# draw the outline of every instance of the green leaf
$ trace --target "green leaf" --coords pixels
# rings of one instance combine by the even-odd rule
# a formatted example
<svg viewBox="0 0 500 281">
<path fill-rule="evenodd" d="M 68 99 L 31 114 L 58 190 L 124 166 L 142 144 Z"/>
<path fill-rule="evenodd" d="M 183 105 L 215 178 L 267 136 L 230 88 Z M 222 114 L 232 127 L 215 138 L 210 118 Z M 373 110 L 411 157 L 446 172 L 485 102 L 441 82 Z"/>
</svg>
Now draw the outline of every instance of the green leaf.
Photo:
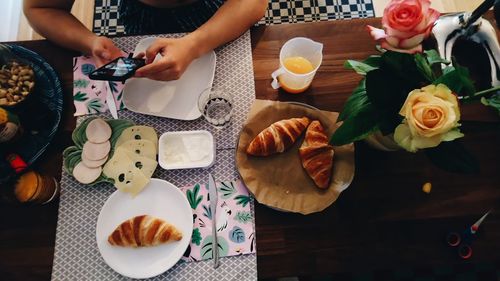
<svg viewBox="0 0 500 281">
<path fill-rule="evenodd" d="M 417 87 L 417 86 L 410 83 L 402 79 L 398 79 L 394 74 L 385 68 L 382 68 L 368 73 L 367 77 L 366 86 L 367 93 L 369 100 L 374 106 L 373 112 L 377 112 L 379 116 L 377 120 L 378 122 L 379 128 L 384 135 L 386 135 L 393 132 L 397 125 L 401 124 L 402 117 L 398 114 L 405 101 L 409 93 Z"/>
<path fill-rule="evenodd" d="M 471 154 L 467 152 L 464 146 L 458 141 L 452 141 L 448 142 L 443 142 L 438 146 L 434 148 L 425 149 L 425 153 L 434 164 L 444 170 L 449 172 L 470 174 L 474 173 L 478 173 L 480 169 L 478 161 Z"/>
<path fill-rule="evenodd" d="M 208 206 L 204 205 L 202 205 L 204 211 L 203 215 L 209 219 L 212 219 L 212 214 L 211 210 Z"/>
<path fill-rule="evenodd" d="M 95 98 L 87 102 L 87 108 L 89 113 L 99 113 L 103 107 L 103 104 L 102 104 L 100 99 L 99 98 Z"/>
<path fill-rule="evenodd" d="M 74 101 L 84 102 L 84 101 L 88 100 L 87 94 L 79 91 L 73 96 Z"/>
<path fill-rule="evenodd" d="M 187 196 L 188 201 L 192 209 L 195 210 L 199 204 L 200 204 L 203 199 L 203 195 L 198 196 L 198 194 L 200 189 L 200 185 L 198 184 L 196 184 L 193 189 L 194 190 L 187 190 L 186 194 Z"/>
<path fill-rule="evenodd" d="M 430 84 L 433 80 L 435 80 L 434 74 L 426 58 L 421 54 L 415 54 L 414 59 L 415 57 L 415 62 L 419 71 L 427 80 Z"/>
<path fill-rule="evenodd" d="M 332 136 L 330 140 L 330 144 L 338 146 L 348 144 L 352 142 L 360 140 L 365 138 L 372 133 L 378 130 L 378 115 L 373 106 L 368 106 L 361 111 L 360 111 L 355 115 L 348 117 L 343 123 L 335 132 Z"/>
<path fill-rule="evenodd" d="M 352 95 L 348 98 L 344 107 L 338 118 L 339 121 L 343 121 L 350 116 L 358 114 L 361 111 L 367 106 L 371 105 L 370 104 L 366 91 L 366 79 L 362 79 L 357 88 L 353 91 Z"/>
<path fill-rule="evenodd" d="M 362 62 L 357 61 L 353 60 L 348 60 L 344 63 L 344 67 L 348 69 L 352 69 L 356 71 L 356 73 L 360 74 L 361 75 L 365 75 L 369 72 L 377 68 L 369 65 Z"/>
<path fill-rule="evenodd" d="M 207 259 L 214 258 L 213 252 L 212 249 L 213 239 L 212 235 L 209 235 L 203 240 L 202 245 L 200 251 L 202 258 L 203 259 Z M 227 255 L 228 253 L 229 248 L 228 243 L 223 237 L 219 236 L 217 236 L 217 243 L 219 255 L 219 257 L 223 257 Z"/>
<path fill-rule="evenodd" d="M 500 94 L 495 94 L 488 98 L 485 97 L 481 98 L 481 103 L 487 106 L 489 106 L 495 108 L 498 112 L 500 115 Z"/>
<path fill-rule="evenodd" d="M 74 88 L 86 88 L 90 82 L 90 81 L 83 79 L 78 79 L 73 82 Z"/>
<path fill-rule="evenodd" d="M 222 198 L 225 199 L 229 199 L 236 191 L 235 187 L 233 182 L 230 182 L 229 185 L 226 183 L 222 182 L 220 187 L 218 191 L 222 193 Z"/>
<path fill-rule="evenodd" d="M 432 50 L 425 50 L 424 53 L 429 64 L 431 66 L 438 63 L 449 64 L 452 62 L 446 60 L 440 56 L 438 52 L 434 49 L 430 49 Z"/>
<path fill-rule="evenodd" d="M 245 224 L 251 221 L 252 219 L 252 214 L 250 212 L 246 211 L 238 211 L 235 216 L 234 219 L 239 222 Z"/>
<path fill-rule="evenodd" d="M 108 83 L 109 87 L 112 92 L 113 93 L 117 93 L 118 91 L 117 92 L 117 87 L 116 82 L 112 81 L 108 81 Z"/>
<path fill-rule="evenodd" d="M 202 239 L 201 234 L 198 228 L 194 228 L 196 229 L 193 229 L 193 231 L 191 239 L 191 243 L 195 244 L 199 246 L 201 242 Z"/>
<path fill-rule="evenodd" d="M 363 61 L 363 63 L 371 66 L 375 68 L 379 68 L 382 62 L 382 57 L 379 55 L 372 55 Z"/>
<path fill-rule="evenodd" d="M 251 201 L 251 197 L 246 195 L 239 195 L 235 197 L 234 200 L 236 200 L 238 205 L 242 205 L 242 207 L 244 207 Z"/>
<path fill-rule="evenodd" d="M 470 77 L 468 69 L 460 66 L 453 67 L 448 67 L 443 71 L 443 75 L 434 81 L 433 84 L 437 85 L 440 84 L 445 84 L 449 88 L 455 93 L 461 96 L 473 96 L 476 91 L 473 83 Z"/>
<path fill-rule="evenodd" d="M 392 51 L 386 51 L 382 56 L 382 60 L 381 69 L 383 69 L 390 75 L 386 78 L 390 83 L 398 80 L 408 88 L 414 89 L 421 88 L 422 84 L 427 80 L 420 72 L 416 64 L 414 56 L 409 54 L 396 52 Z"/>
</svg>

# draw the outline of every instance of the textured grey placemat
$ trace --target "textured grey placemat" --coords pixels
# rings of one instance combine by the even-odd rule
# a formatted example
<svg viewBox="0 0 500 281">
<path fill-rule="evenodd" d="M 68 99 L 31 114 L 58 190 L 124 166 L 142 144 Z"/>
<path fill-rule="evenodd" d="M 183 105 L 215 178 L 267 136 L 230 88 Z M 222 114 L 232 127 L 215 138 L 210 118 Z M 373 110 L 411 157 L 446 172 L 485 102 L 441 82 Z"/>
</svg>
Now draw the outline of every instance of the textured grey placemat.
<svg viewBox="0 0 500 281">
<path fill-rule="evenodd" d="M 217 144 L 216 161 L 214 165 L 207 169 L 172 170 L 168 171 L 158 168 L 153 177 L 167 180 L 177 186 L 182 186 L 205 181 L 209 172 L 215 176 L 217 181 L 230 181 L 238 178 L 235 162 L 235 152 L 236 140 L 251 104 L 255 97 L 250 40 L 249 31 L 238 39 L 217 50 L 217 64 L 214 84 L 222 86 L 238 95 L 234 107 L 235 113 L 229 126 L 219 131 L 213 128 L 202 119 L 191 121 L 182 121 L 155 117 L 139 114 L 126 110 L 119 112 L 120 118 L 131 120 L 135 123 L 154 127 L 160 133 L 171 131 L 205 129 L 211 131 Z M 105 264 L 98 250 L 95 235 L 95 229 L 98 215 L 103 205 L 115 188 L 109 184 L 101 184 L 91 187 L 80 184 L 69 175 L 63 173 L 61 181 L 61 192 L 52 277 L 53 280 L 119 280 L 128 279 L 115 272 Z M 220 258 L 221 266 L 215 271 L 211 260 L 178 264 L 165 273 L 151 280 L 257 280 L 256 254 Z M 133 46 L 143 37 L 129 37 L 114 39 L 118 46 L 125 50 L 133 50 Z M 79 117 L 79 123 L 87 117 Z M 110 114 L 100 114 L 106 118 Z M 253 214 L 253 200 L 251 206 Z"/>
</svg>

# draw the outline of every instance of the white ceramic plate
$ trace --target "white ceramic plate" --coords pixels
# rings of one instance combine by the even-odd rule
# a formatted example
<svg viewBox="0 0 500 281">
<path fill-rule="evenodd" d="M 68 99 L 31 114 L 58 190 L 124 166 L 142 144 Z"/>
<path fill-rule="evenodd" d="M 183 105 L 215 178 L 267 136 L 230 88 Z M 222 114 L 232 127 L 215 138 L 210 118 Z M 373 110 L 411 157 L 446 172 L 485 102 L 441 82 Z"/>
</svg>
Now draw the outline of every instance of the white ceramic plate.
<svg viewBox="0 0 500 281">
<path fill-rule="evenodd" d="M 110 196 L 102 208 L 97 221 L 96 234 L 98 248 L 105 262 L 114 270 L 124 276 L 134 278 L 148 278 L 156 276 L 166 271 L 176 264 L 183 255 L 190 242 L 193 228 L 191 207 L 183 193 L 175 186 L 168 182 L 158 179 L 152 179 L 146 188 L 133 199 L 130 194 L 117 191 Z M 151 215 L 163 219 L 177 227 L 183 234 L 181 241 L 176 241 L 154 247 L 132 248 L 112 246 L 106 241 L 108 237 L 119 224 L 133 217 L 145 214 Z"/>
<path fill-rule="evenodd" d="M 156 81 L 145 78 L 132 78 L 126 81 L 123 93 L 123 100 L 126 107 L 132 111 L 144 114 L 183 120 L 193 120 L 199 118 L 201 114 L 197 106 L 198 98 L 204 89 L 211 87 L 213 82 L 215 72 L 216 58 L 215 52 L 212 51 L 193 61 L 186 70 L 179 80 L 166 82 L 160 81 Z M 134 55 L 145 51 L 153 42 L 156 38 L 150 37 L 140 41 L 135 50 Z"/>
</svg>

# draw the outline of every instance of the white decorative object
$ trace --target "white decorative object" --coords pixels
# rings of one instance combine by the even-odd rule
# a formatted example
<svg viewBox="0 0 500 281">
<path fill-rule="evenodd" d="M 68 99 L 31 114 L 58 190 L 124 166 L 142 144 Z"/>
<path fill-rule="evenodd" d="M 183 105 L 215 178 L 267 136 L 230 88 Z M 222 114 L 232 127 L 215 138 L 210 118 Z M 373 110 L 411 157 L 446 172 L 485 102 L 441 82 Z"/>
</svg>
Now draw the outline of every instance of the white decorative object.
<svg viewBox="0 0 500 281">
<path fill-rule="evenodd" d="M 452 52 L 454 45 L 459 38 L 480 44 L 485 50 L 489 58 L 490 63 L 491 81 L 491 86 L 500 86 L 500 82 L 499 78 L 500 72 L 500 46 L 498 42 L 495 29 L 488 20 L 480 16 L 490 9 L 496 1 L 492 0 L 487 0 L 477 8 L 474 12 L 470 13 L 465 12 L 447 15 L 441 17 L 436 22 L 433 28 L 432 32 L 436 39 L 440 56 L 445 59 L 451 61 Z"/>
</svg>

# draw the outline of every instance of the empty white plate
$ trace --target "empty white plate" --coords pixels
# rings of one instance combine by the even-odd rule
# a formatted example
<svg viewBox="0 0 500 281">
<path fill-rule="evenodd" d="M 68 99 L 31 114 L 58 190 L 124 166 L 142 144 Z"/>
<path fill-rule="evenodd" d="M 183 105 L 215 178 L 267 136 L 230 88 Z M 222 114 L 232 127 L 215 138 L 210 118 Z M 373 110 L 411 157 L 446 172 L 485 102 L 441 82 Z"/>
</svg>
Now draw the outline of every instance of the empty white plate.
<svg viewBox="0 0 500 281">
<path fill-rule="evenodd" d="M 165 82 L 152 80 L 145 78 L 132 78 L 126 81 L 123 93 L 123 100 L 126 107 L 132 111 L 144 114 L 183 120 L 193 120 L 199 118 L 201 115 L 197 105 L 198 97 L 203 90 L 212 86 L 215 72 L 216 58 L 215 52 L 212 51 L 193 61 L 188 67 L 179 80 Z M 151 37 L 141 40 L 134 51 L 134 55 L 145 51 L 157 38 Z"/>
<path fill-rule="evenodd" d="M 158 179 L 152 179 L 145 189 L 134 198 L 129 194 L 116 190 L 108 199 L 101 210 L 97 221 L 96 234 L 98 248 L 105 262 L 114 270 L 124 276 L 132 278 L 148 278 L 156 276 L 166 271 L 176 264 L 183 255 L 190 242 L 193 228 L 192 210 L 184 194 L 175 186 L 168 182 Z M 177 227 L 183 234 L 181 241 L 174 241 L 166 244 L 150 247 L 133 248 L 114 246 L 110 245 L 107 240 L 109 235 L 123 222 L 136 216 L 145 214 L 161 218 Z"/>
</svg>

